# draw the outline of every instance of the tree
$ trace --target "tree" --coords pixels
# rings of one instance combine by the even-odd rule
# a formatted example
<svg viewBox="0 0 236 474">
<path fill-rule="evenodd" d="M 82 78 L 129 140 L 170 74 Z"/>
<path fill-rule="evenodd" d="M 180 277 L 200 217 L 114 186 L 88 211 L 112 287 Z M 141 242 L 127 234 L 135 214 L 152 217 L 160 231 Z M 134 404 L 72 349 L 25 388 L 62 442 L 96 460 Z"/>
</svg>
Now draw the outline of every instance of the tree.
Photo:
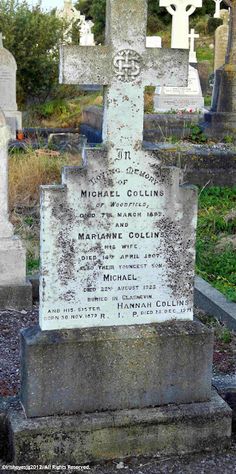
<svg viewBox="0 0 236 474">
<path fill-rule="evenodd" d="M 63 22 L 57 18 L 54 10 L 48 13 L 40 11 L 40 3 L 35 7 L 31 8 L 25 0 L 21 2 L 18 0 L 0 0 L 0 30 L 5 38 L 4 41 L 4 46 L 12 53 L 16 60 L 18 69 L 17 72 L 17 85 L 18 101 L 21 103 L 32 99 L 44 100 L 58 81 L 58 46 L 63 37 Z"/>
</svg>

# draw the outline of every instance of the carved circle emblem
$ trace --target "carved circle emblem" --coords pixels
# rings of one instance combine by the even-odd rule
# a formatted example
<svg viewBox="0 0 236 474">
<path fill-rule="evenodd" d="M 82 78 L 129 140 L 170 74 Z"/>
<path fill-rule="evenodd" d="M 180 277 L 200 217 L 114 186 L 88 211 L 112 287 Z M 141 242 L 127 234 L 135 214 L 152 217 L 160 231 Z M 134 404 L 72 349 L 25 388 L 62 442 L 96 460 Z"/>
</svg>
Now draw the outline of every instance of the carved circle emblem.
<svg viewBox="0 0 236 474">
<path fill-rule="evenodd" d="M 138 53 L 132 50 L 126 49 L 127 50 L 122 50 L 117 53 L 113 60 L 113 68 L 117 79 L 123 82 L 129 82 L 136 78 L 140 74 L 141 68 L 141 61 L 142 63 L 141 57 Z"/>
</svg>

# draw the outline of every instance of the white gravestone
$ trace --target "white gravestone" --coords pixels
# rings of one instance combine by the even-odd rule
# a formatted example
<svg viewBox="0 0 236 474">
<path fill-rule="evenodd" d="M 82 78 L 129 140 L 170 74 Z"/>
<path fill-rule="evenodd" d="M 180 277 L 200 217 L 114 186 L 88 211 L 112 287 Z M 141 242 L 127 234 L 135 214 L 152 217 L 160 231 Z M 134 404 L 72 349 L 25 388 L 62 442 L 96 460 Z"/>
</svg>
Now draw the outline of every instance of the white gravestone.
<svg viewBox="0 0 236 474">
<path fill-rule="evenodd" d="M 194 29 L 191 29 L 190 32 L 190 34 L 188 35 L 190 43 L 189 48 L 189 62 L 192 63 L 197 63 L 197 59 L 195 50 L 194 49 L 194 43 L 195 39 L 199 38 L 199 34 L 196 34 Z"/>
<path fill-rule="evenodd" d="M 214 0 L 215 4 L 215 9 L 214 18 L 220 18 L 220 5 L 222 1 L 223 0 Z"/>
<path fill-rule="evenodd" d="M 202 6 L 202 0 L 160 0 L 159 3 L 160 7 L 166 7 L 167 11 L 172 15 L 172 21 L 171 44 L 171 48 L 189 49 L 188 33 L 189 35 L 189 18 L 194 12 L 197 8 Z"/>
<path fill-rule="evenodd" d="M 161 87 L 157 88 L 154 98 L 154 108 L 156 112 L 167 112 L 183 110 L 193 112 L 205 109 L 204 108 L 204 100 L 201 89 L 200 81 L 198 72 L 195 68 L 190 65 L 189 67 L 188 82 L 188 86 L 184 88 L 178 87 Z"/>
<path fill-rule="evenodd" d="M 198 70 L 190 65 L 189 68 L 188 81 L 188 85 L 186 88 L 176 87 L 168 88 L 170 87 L 163 87 L 157 86 L 154 97 L 154 108 L 155 112 L 168 112 L 185 110 L 186 111 L 196 112 L 204 110 L 204 99 L 202 93 Z M 197 63 L 196 53 L 194 50 L 194 42 L 195 38 L 199 38 L 199 34 L 195 34 L 194 29 L 191 29 L 190 34 L 188 34 L 186 38 L 188 42 L 189 54 L 189 63 Z M 176 36 L 176 29 L 174 35 L 173 33 L 174 19 L 172 25 L 172 42 L 177 48 L 178 40 Z M 181 44 L 184 44 L 183 40 Z"/>
<path fill-rule="evenodd" d="M 12 54 L 8 50 L 3 47 L 2 34 L 0 32 L 0 107 L 4 113 L 8 125 L 10 126 L 11 136 L 14 140 L 16 137 L 16 131 L 22 128 L 22 114 L 17 110 L 16 95 L 16 75 L 17 67 L 16 62 Z"/>
<path fill-rule="evenodd" d="M 13 307 L 16 303 L 16 310 L 18 305 L 14 292 L 19 293 L 19 289 L 16 288 L 21 286 L 22 296 L 26 307 L 31 306 L 30 295 L 30 287 L 26 283 L 26 251 L 21 241 L 13 232 L 13 227 L 9 220 L 8 211 L 8 141 L 10 137 L 9 127 L 6 124 L 4 114 L 0 110 L 0 309 L 6 309 L 5 305 L 5 301 L 7 301 L 9 305 L 8 307 Z M 10 295 L 6 296 L 9 291 Z"/>
<path fill-rule="evenodd" d="M 144 87 L 158 82 L 167 85 L 186 84 L 188 52 L 146 48 L 146 0 L 140 0 L 138 10 L 134 1 L 108 0 L 108 26 L 105 46 L 88 47 L 66 46 L 61 47 L 60 72 L 60 82 L 69 84 L 90 83 L 105 85 L 103 134 L 104 146 L 100 149 L 87 150 L 82 168 L 68 167 L 63 170 L 62 186 L 47 186 L 42 188 L 41 207 L 41 239 L 40 326 L 42 330 L 83 327 L 139 324 L 174 319 L 193 319 L 194 238 L 196 221 L 196 191 L 190 187 L 180 187 L 180 170 L 176 168 L 162 168 L 157 151 L 143 150 L 142 145 L 144 105 Z"/>
<path fill-rule="evenodd" d="M 80 31 L 80 46 L 94 46 L 95 44 L 94 39 L 94 35 L 91 30 L 94 25 L 94 24 L 91 20 L 87 21 L 86 20 L 83 22 L 81 22 Z"/>
<path fill-rule="evenodd" d="M 67 27 L 64 33 L 64 39 L 67 43 L 72 41 L 72 32 L 73 26 L 76 22 L 80 26 L 81 24 L 85 22 L 85 16 L 80 14 L 80 10 L 79 12 L 73 5 L 72 0 L 64 0 L 64 4 L 63 9 L 57 9 L 57 16 L 63 20 L 67 23 Z"/>
<path fill-rule="evenodd" d="M 162 38 L 159 36 L 150 36 L 146 37 L 146 47 L 153 48 L 161 48 L 162 46 Z"/>
</svg>

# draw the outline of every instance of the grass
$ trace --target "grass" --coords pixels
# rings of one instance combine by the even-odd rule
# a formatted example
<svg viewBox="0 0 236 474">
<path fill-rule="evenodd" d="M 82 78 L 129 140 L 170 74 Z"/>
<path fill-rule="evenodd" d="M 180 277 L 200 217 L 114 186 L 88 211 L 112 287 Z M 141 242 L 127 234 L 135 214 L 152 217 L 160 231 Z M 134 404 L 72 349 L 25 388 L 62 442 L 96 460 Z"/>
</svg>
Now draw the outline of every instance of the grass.
<svg viewBox="0 0 236 474">
<path fill-rule="evenodd" d="M 15 232 L 20 235 L 25 244 L 27 252 L 27 272 L 30 274 L 37 272 L 39 268 L 39 205 L 40 185 L 53 184 L 61 183 L 61 170 L 64 165 L 81 165 L 81 157 L 67 154 L 56 157 L 50 157 L 47 155 L 37 155 L 37 153 L 29 149 L 27 153 L 15 153 L 10 156 L 9 163 L 9 205 L 11 220 L 15 228 Z"/>
<path fill-rule="evenodd" d="M 61 170 L 62 166 L 72 164 L 76 165 L 81 163 L 81 157 L 67 154 L 54 157 L 49 157 L 46 153 L 41 155 L 29 148 L 28 152 L 24 153 L 20 152 L 11 154 L 9 161 L 9 204 L 10 210 L 20 206 L 33 206 L 39 202 L 39 185 L 60 183 Z"/>
<path fill-rule="evenodd" d="M 94 93 L 84 93 L 75 98 L 63 98 L 47 101 L 43 104 L 32 106 L 25 112 L 24 119 L 24 127 L 62 127 L 67 128 L 71 127 L 74 128 L 78 127 L 81 121 L 83 109 L 90 105 L 94 105 L 101 106 L 103 101 L 101 94 L 98 92 Z"/>
<path fill-rule="evenodd" d="M 211 49 L 208 45 L 204 45 L 204 47 L 197 47 L 196 51 L 198 62 L 204 61 L 207 60 L 212 64 L 214 63 L 214 49 Z"/>
<path fill-rule="evenodd" d="M 197 273 L 219 290 L 229 299 L 236 302 L 236 250 L 230 242 L 229 236 L 235 236 L 236 230 L 236 187 L 228 188 L 213 187 L 205 189 L 200 193 L 199 200 L 199 215 L 197 231 L 196 256 L 196 269 Z M 220 242 L 226 244 L 218 246 Z"/>
<path fill-rule="evenodd" d="M 24 114 L 24 127 L 47 127 L 78 128 L 81 122 L 83 109 L 89 106 L 93 106 L 102 107 L 103 103 L 103 98 L 100 92 L 88 93 L 81 94 L 76 98 L 68 98 L 51 100 L 39 105 L 30 106 L 30 107 Z M 145 113 L 153 113 L 153 96 L 155 91 L 155 87 L 147 87 L 144 96 L 144 105 Z"/>
</svg>

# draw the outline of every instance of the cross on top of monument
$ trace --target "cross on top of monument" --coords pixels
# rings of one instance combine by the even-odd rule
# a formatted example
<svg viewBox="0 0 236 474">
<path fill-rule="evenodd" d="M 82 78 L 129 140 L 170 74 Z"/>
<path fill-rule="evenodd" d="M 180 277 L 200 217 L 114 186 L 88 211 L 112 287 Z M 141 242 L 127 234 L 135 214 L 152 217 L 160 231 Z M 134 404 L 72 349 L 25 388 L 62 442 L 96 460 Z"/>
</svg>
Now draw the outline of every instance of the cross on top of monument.
<svg viewBox="0 0 236 474">
<path fill-rule="evenodd" d="M 194 29 L 192 28 L 190 31 L 190 35 L 189 33 L 188 37 L 190 41 L 189 61 L 190 63 L 194 63 L 197 62 L 196 53 L 194 50 L 194 43 L 195 39 L 199 38 L 199 34 L 196 34 Z"/>
<path fill-rule="evenodd" d="M 87 47 L 69 46 L 62 45 L 61 49 L 60 66 L 60 82 L 70 84 L 99 84 L 105 86 L 103 136 L 103 140 L 112 147 L 140 147 L 142 141 L 143 127 L 144 87 L 148 85 L 174 85 L 185 86 L 187 75 L 187 52 L 183 51 L 164 50 L 156 48 L 146 48 L 147 0 L 107 0 L 106 31 L 106 41 L 104 46 Z"/>
<path fill-rule="evenodd" d="M 172 48 L 183 48 L 188 49 L 189 18 L 194 12 L 196 8 L 202 6 L 202 0 L 159 0 L 159 5 L 162 7 L 166 7 L 167 11 L 172 15 L 171 45 Z"/>
<path fill-rule="evenodd" d="M 194 12 L 197 7 L 201 7 L 202 5 L 202 0 L 160 0 L 159 4 L 163 7 L 166 7 L 167 11 L 172 14 L 176 14 L 178 9 L 179 10 L 186 12 L 189 16 Z M 173 7 L 174 5 L 175 9 Z"/>
</svg>

